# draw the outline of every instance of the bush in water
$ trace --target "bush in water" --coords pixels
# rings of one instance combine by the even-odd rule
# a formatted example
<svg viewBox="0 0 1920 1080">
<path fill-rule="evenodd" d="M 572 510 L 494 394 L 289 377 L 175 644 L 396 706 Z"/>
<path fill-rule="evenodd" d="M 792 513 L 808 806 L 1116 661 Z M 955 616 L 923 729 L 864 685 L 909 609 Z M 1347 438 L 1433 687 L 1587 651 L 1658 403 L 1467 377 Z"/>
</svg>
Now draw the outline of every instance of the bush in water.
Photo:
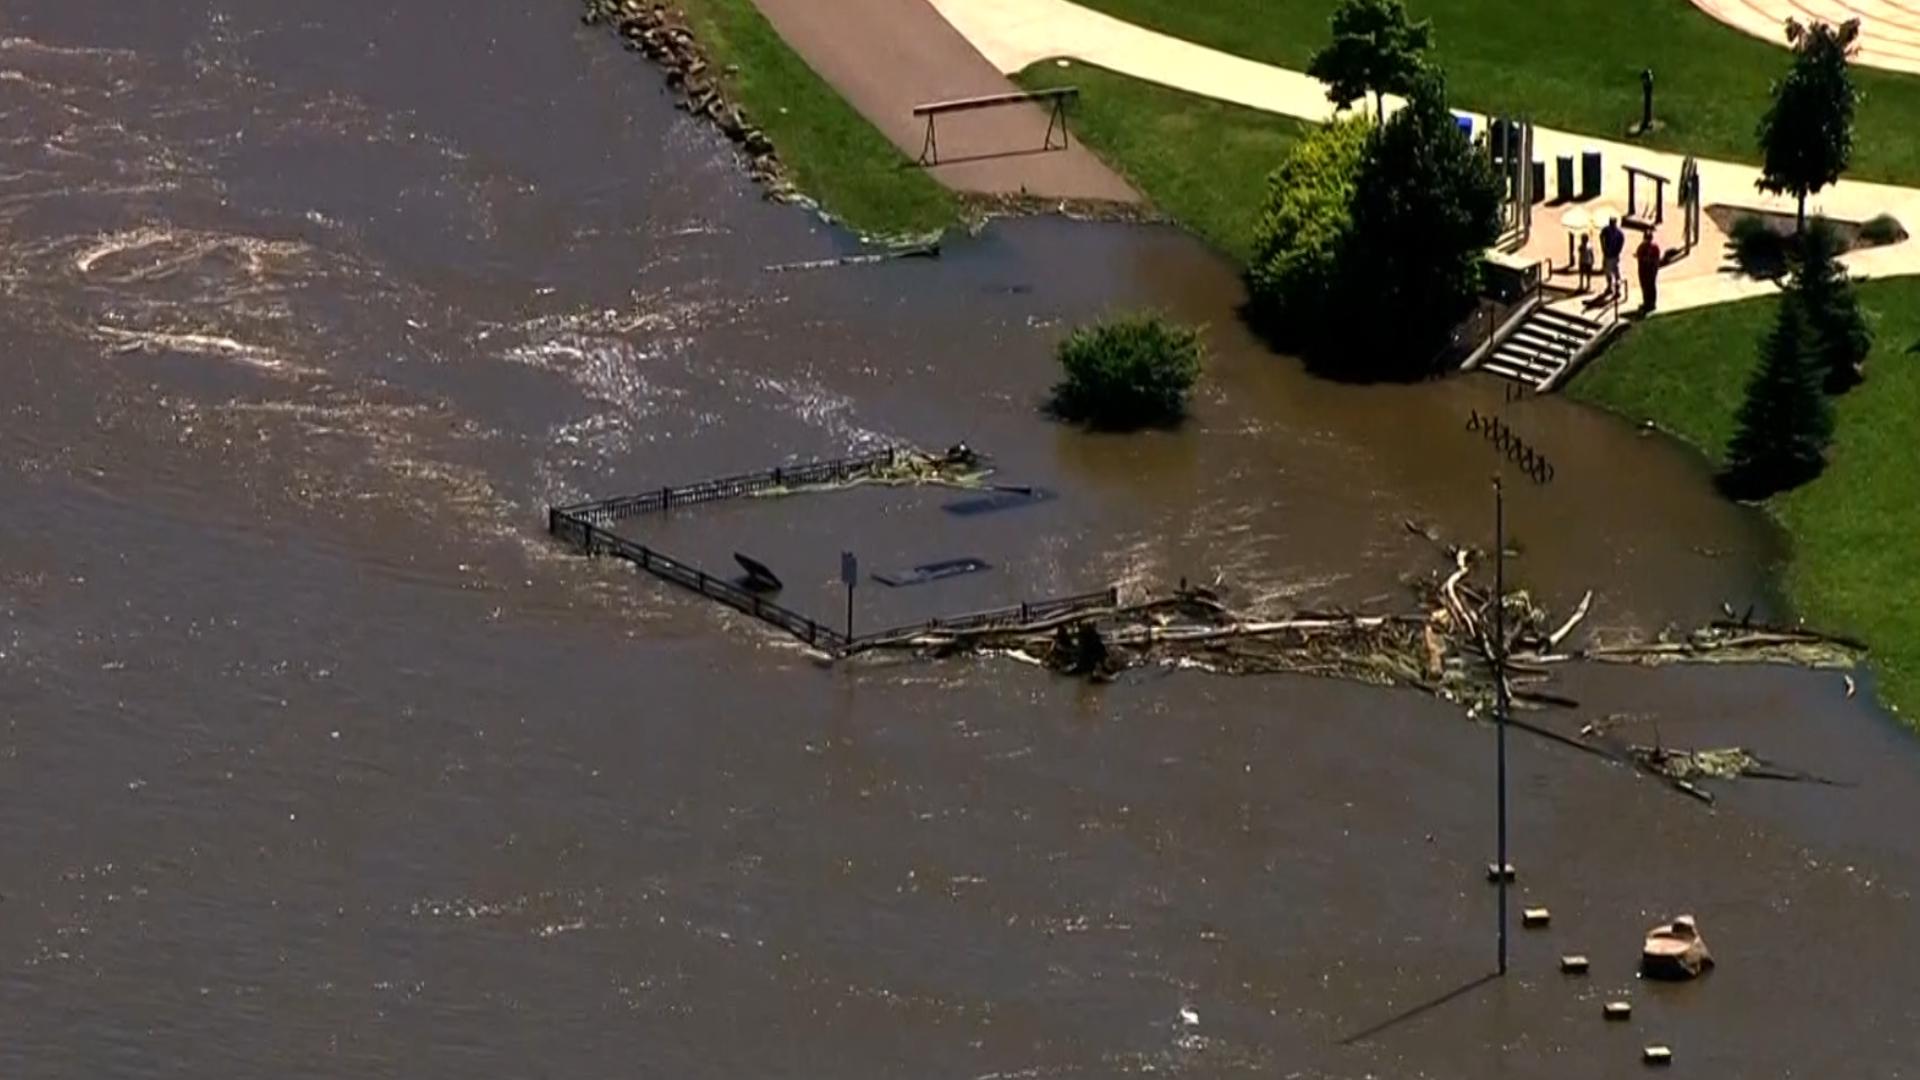
<svg viewBox="0 0 1920 1080">
<path fill-rule="evenodd" d="M 1184 415 L 1187 396 L 1197 377 L 1205 351 L 1198 328 L 1178 324 L 1156 313 L 1135 313 L 1074 329 L 1058 347 L 1057 355 L 1066 377 L 1054 387 L 1050 408 L 1056 415 L 1101 429 L 1124 430 L 1176 422 Z"/>
</svg>

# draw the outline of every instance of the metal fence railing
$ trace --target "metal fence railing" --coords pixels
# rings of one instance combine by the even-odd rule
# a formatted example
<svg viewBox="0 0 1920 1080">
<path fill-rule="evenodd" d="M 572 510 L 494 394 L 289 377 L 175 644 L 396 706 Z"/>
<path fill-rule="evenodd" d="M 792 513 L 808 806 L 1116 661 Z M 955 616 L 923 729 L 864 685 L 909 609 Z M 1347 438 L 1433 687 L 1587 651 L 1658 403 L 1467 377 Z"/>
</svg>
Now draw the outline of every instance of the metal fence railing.
<svg viewBox="0 0 1920 1080">
<path fill-rule="evenodd" d="M 654 548 L 611 531 L 607 526 L 630 517 L 751 495 L 778 487 L 857 480 L 897 465 L 903 451 L 891 448 L 876 453 L 771 469 L 631 495 L 548 508 L 548 532 L 589 556 L 609 554 L 631 562 L 639 569 L 777 627 L 829 654 L 840 656 L 929 632 L 974 630 L 999 626 L 1015 626 L 1116 606 L 1117 589 L 1032 601 L 1012 606 L 933 619 L 854 637 Z"/>
<path fill-rule="evenodd" d="M 893 447 L 873 453 L 791 466 L 783 466 L 757 472 L 707 480 L 688 485 L 671 486 L 635 494 L 559 507 L 558 512 L 597 525 L 605 525 L 640 515 L 745 496 L 785 486 L 850 481 L 881 472 L 896 465 L 901 451 Z"/>
</svg>

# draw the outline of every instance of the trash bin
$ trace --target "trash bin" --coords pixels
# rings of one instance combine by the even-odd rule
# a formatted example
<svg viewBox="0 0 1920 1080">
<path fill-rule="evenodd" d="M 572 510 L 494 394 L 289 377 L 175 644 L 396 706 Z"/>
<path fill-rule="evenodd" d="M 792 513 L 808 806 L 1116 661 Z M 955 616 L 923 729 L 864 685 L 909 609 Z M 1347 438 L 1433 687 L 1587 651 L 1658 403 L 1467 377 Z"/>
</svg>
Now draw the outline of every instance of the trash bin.
<svg viewBox="0 0 1920 1080">
<path fill-rule="evenodd" d="M 1571 200 L 1576 196 L 1575 186 L 1574 159 L 1572 154 L 1558 154 L 1556 158 L 1556 197 L 1563 201 Z"/>
<path fill-rule="evenodd" d="M 1531 163 L 1531 179 L 1532 201 L 1537 204 L 1546 199 L 1546 162 L 1542 159 L 1535 158 Z"/>
<path fill-rule="evenodd" d="M 1602 191 L 1602 155 L 1600 149 L 1586 148 L 1582 155 L 1582 198 L 1589 199 L 1599 196 Z"/>
</svg>

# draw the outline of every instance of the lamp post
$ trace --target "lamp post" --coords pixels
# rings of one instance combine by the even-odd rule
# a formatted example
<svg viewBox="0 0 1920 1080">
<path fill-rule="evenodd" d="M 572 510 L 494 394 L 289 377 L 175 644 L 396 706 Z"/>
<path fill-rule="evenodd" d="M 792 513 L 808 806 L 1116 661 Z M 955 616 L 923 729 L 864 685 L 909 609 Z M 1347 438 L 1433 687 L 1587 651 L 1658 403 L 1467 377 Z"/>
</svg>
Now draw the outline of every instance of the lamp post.
<svg viewBox="0 0 1920 1080">
<path fill-rule="evenodd" d="M 1487 646 L 1487 658 L 1495 685 L 1494 705 L 1496 736 L 1496 860 L 1489 869 L 1498 889 L 1497 961 L 1500 976 L 1509 970 L 1509 863 L 1507 731 L 1511 706 L 1506 678 L 1504 481 L 1506 462 L 1515 462 L 1536 485 L 1551 484 L 1555 473 L 1552 463 L 1523 439 L 1499 415 L 1481 415 L 1477 409 L 1470 413 L 1466 429 L 1482 436 L 1503 456 L 1500 469 L 1492 478 L 1495 500 L 1495 591 L 1491 640 Z M 1502 406 L 1514 399 L 1514 387 L 1507 386 Z"/>
<path fill-rule="evenodd" d="M 1496 475 L 1494 482 L 1496 521 L 1494 628 L 1491 658 L 1495 684 L 1495 717 L 1497 756 L 1497 833 L 1496 874 L 1498 885 L 1498 972 L 1504 976 L 1509 966 L 1508 919 L 1508 815 L 1507 750 L 1508 703 L 1505 676 L 1504 595 L 1504 487 L 1502 478 Z"/>
</svg>

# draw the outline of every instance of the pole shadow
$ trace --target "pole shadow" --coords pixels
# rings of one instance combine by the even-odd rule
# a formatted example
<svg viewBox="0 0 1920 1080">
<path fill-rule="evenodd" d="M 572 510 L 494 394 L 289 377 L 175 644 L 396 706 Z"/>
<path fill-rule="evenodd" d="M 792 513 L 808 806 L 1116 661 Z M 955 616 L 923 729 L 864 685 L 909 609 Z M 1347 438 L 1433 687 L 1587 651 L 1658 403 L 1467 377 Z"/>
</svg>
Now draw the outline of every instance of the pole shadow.
<svg viewBox="0 0 1920 1080">
<path fill-rule="evenodd" d="M 1347 1046 L 1366 1041 L 1389 1030 L 1418 1018 L 1501 978 L 1497 972 L 1489 972 L 1440 995 L 1339 1040 L 1339 1045 Z"/>
</svg>

